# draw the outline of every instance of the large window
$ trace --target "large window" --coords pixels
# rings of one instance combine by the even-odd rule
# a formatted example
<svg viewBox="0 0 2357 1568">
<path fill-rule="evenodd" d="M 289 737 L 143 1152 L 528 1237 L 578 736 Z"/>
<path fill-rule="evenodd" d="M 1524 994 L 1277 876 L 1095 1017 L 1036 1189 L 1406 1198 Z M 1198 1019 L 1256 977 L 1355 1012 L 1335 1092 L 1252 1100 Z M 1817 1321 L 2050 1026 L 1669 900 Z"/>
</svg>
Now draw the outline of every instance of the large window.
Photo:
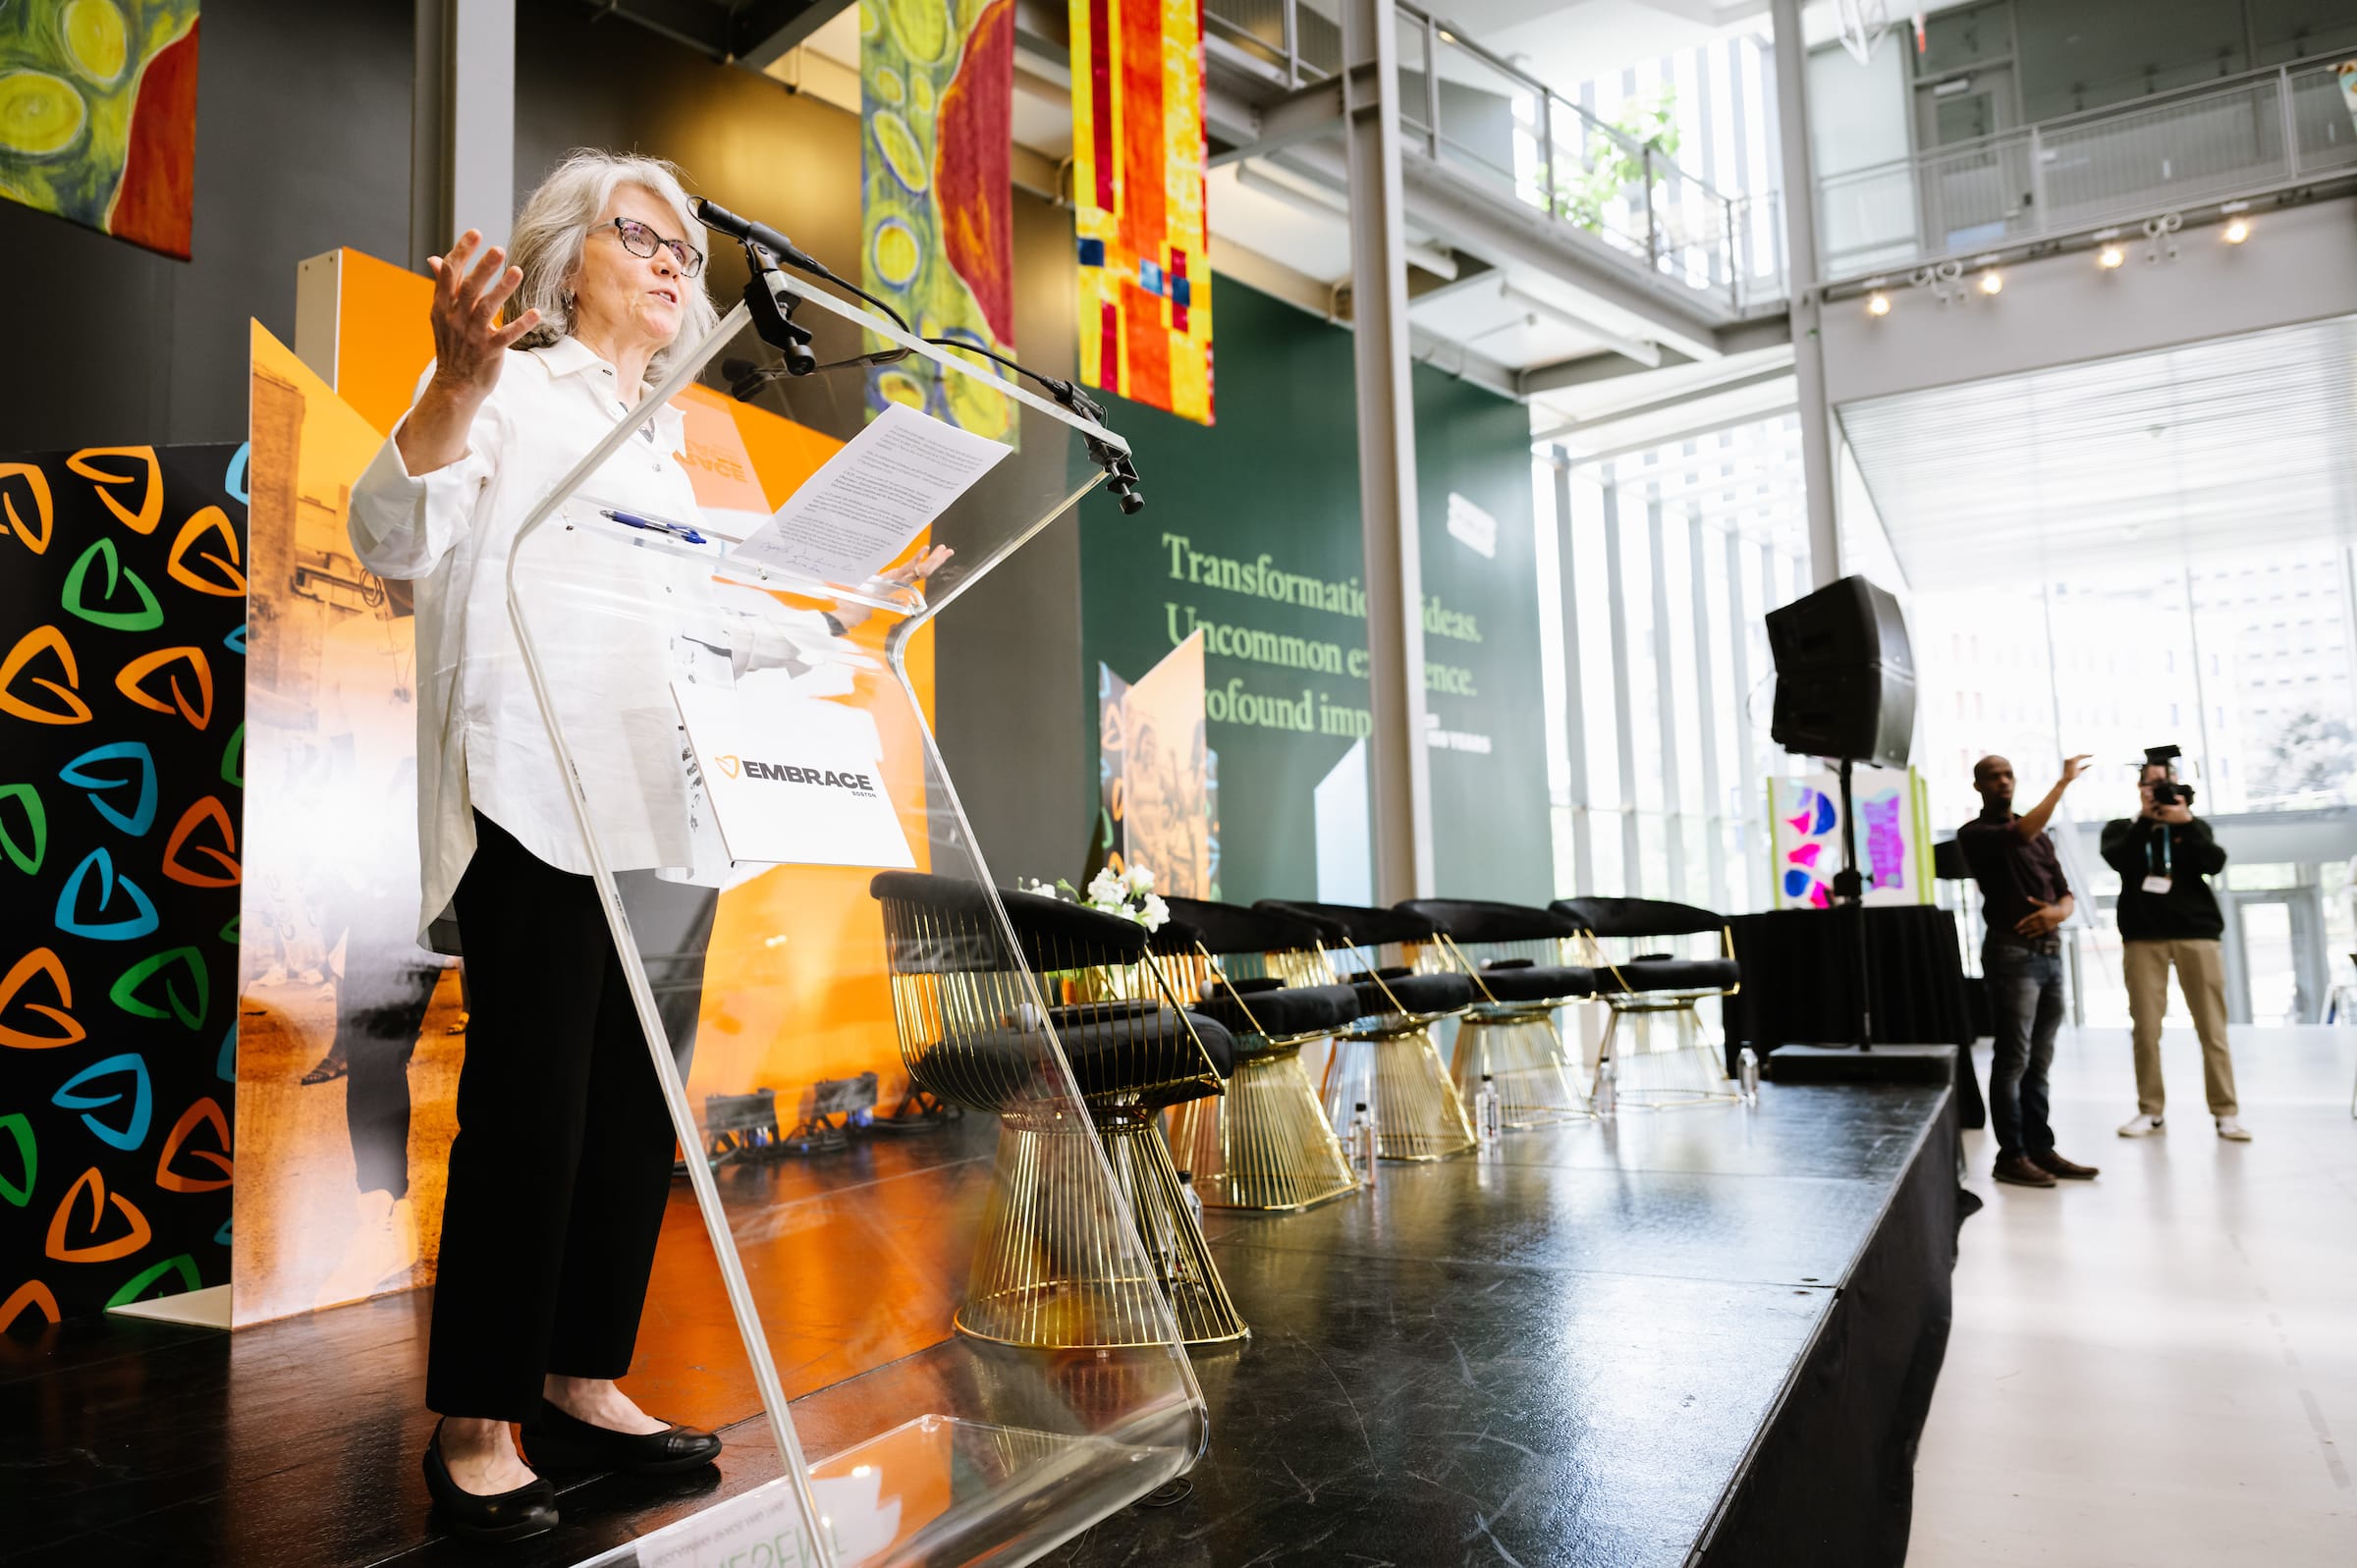
<svg viewBox="0 0 2357 1568">
<path fill-rule="evenodd" d="M 1765 782 L 1772 773 L 1805 773 L 1806 764 L 1778 753 L 1768 742 L 1766 611 L 1795 598 L 1809 580 L 1797 495 L 1796 427 L 1788 416 L 1601 463 L 1539 466 L 1540 493 L 1556 497 L 1557 514 L 1542 517 L 1541 595 L 1550 695 L 1563 704 L 1550 730 L 1558 887 L 1562 892 L 1625 893 L 1680 900 L 1730 913 L 1769 906 Z"/>
</svg>

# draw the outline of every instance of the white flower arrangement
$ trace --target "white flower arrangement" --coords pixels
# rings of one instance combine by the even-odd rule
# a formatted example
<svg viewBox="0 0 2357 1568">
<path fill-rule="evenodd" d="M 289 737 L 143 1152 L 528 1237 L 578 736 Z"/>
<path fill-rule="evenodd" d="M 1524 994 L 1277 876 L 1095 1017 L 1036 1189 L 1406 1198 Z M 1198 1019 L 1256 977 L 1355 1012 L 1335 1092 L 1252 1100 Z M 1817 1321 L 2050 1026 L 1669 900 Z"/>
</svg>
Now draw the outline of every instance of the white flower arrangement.
<svg viewBox="0 0 2357 1568">
<path fill-rule="evenodd" d="M 1131 865 L 1124 873 L 1106 866 L 1093 878 L 1085 890 L 1077 890 L 1063 878 L 1053 885 L 1017 878 L 1018 891 L 1069 902 L 1131 920 L 1151 932 L 1158 931 L 1171 917 L 1166 901 L 1152 891 L 1156 879 L 1151 870 L 1141 865 Z"/>
</svg>

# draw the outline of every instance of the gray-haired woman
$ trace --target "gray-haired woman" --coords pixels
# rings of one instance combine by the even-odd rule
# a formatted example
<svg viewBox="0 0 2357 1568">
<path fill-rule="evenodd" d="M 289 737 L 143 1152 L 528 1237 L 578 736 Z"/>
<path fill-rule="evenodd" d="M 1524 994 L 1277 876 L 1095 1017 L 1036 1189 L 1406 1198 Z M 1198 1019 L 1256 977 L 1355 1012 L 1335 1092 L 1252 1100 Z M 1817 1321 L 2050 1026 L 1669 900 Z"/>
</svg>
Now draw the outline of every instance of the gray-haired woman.
<svg viewBox="0 0 2357 1568">
<path fill-rule="evenodd" d="M 383 576 L 416 579 L 419 818 L 424 892 L 419 927 L 455 904 L 466 948 L 472 1007 L 451 1157 L 428 1366 L 427 1404 L 443 1416 L 423 1460 L 430 1492 L 449 1525 L 473 1539 L 520 1540 L 556 1524 L 555 1491 L 536 1470 L 683 1471 L 710 1463 L 722 1447 L 715 1435 L 648 1417 L 614 1382 L 629 1367 L 670 1185 L 675 1136 L 591 878 L 579 828 L 521 660 L 505 600 L 505 569 L 516 532 L 536 502 L 640 397 L 683 333 L 700 338 L 718 319 L 700 284 L 705 240 L 670 165 L 643 158 L 576 151 L 530 195 L 515 230 L 514 265 L 472 230 L 431 263 L 436 360 L 411 407 L 354 491 L 349 529 L 361 562 Z M 683 416 L 668 407 L 612 457 L 595 480 L 602 498 L 671 518 L 694 518 L 694 493 L 679 460 Z M 529 1468 L 509 1424 L 521 1423 Z"/>
</svg>

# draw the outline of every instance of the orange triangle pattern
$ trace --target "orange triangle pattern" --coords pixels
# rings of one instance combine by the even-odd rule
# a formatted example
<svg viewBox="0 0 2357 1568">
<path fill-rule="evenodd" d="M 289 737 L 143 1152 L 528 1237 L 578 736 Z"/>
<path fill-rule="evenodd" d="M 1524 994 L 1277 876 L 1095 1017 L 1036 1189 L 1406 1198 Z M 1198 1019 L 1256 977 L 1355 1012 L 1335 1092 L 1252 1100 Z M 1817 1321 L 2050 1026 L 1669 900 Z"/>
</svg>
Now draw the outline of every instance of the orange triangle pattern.
<svg viewBox="0 0 2357 1568">
<path fill-rule="evenodd" d="M 98 484 L 97 496 L 117 519 L 141 535 L 152 533 L 161 517 L 165 490 L 155 451 L 151 446 L 135 447 L 92 447 L 75 453 L 68 460 L 68 469 Z M 100 458 L 131 458 L 143 464 L 143 475 L 139 472 L 122 473 L 104 469 L 89 460 Z M 127 509 L 114 493 L 114 488 L 139 484 L 144 477 L 144 488 L 138 507 Z"/>
<path fill-rule="evenodd" d="M 156 1184 L 162 1190 L 181 1193 L 200 1193 L 230 1188 L 234 1170 L 227 1120 L 219 1105 L 209 1097 L 200 1099 L 185 1110 L 166 1137 L 156 1170 Z M 185 1142 L 199 1123 L 211 1125 L 219 1151 L 194 1148 L 187 1149 L 190 1158 L 209 1163 L 219 1171 L 218 1177 L 186 1174 L 172 1168 L 176 1157 L 182 1153 Z"/>
<path fill-rule="evenodd" d="M 92 712 L 79 693 L 79 673 L 74 654 L 61 628 L 47 624 L 24 635 L 0 665 L 0 713 L 35 724 L 71 725 L 88 722 Z M 44 689 L 63 704 L 62 710 L 42 707 L 20 697 L 14 689 L 18 676 L 31 661 L 44 651 L 54 654 L 63 667 L 63 684 L 40 676 L 28 676 L 30 684 Z"/>
<path fill-rule="evenodd" d="M 243 872 L 235 855 L 237 847 L 235 830 L 226 807 L 217 797 L 205 796 L 191 806 L 175 827 L 166 845 L 163 868 L 167 877 L 184 885 L 202 888 L 224 888 L 238 885 Z M 181 856 L 184 845 L 198 826 L 209 821 L 218 832 L 223 848 L 197 843 L 192 852 L 214 862 L 225 874 L 201 871 L 183 864 Z"/>
<path fill-rule="evenodd" d="M 75 1045 L 86 1037 L 86 1030 L 65 1009 L 73 1005 L 70 982 L 61 958 L 52 948 L 36 948 L 20 959 L 0 981 L 0 1046 L 30 1051 Z M 5 1020 L 18 996 L 36 972 L 48 976 L 58 1002 L 54 1006 L 27 999 L 24 1003 L 25 1010 L 41 1015 L 62 1028 L 58 1034 L 35 1034 L 9 1026 Z"/>
<path fill-rule="evenodd" d="M 130 662 L 117 676 L 116 686 L 134 702 L 160 713 L 170 714 L 176 711 L 199 731 L 207 728 L 212 712 L 213 690 L 209 665 L 201 647 L 186 646 L 155 650 Z M 193 703 L 184 689 L 177 672 L 169 677 L 170 703 L 143 689 L 141 683 L 158 671 L 183 661 L 192 670 L 196 695 Z"/>
<path fill-rule="evenodd" d="M 122 1194 L 108 1194 L 101 1171 L 93 1165 L 69 1190 L 52 1218 L 46 1240 L 46 1255 L 56 1261 L 70 1263 L 109 1262 L 134 1254 L 152 1240 L 152 1229 L 144 1215 Z M 77 1201 L 85 1190 L 91 1194 L 90 1236 L 96 1237 L 104 1223 L 106 1207 L 110 1202 L 128 1222 L 128 1232 L 112 1240 L 93 1240 L 77 1247 L 68 1245 L 68 1228 Z"/>
</svg>

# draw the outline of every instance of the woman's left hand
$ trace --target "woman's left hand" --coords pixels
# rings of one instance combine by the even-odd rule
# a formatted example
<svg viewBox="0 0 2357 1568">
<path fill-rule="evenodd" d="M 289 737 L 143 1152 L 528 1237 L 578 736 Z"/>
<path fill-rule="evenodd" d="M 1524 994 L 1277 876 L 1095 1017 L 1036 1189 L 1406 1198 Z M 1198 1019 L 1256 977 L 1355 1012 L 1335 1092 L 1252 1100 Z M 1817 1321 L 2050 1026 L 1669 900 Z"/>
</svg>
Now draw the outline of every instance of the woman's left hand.
<svg viewBox="0 0 2357 1568">
<path fill-rule="evenodd" d="M 937 545 L 901 566 L 880 572 L 869 581 L 889 587 L 916 587 L 936 572 L 956 553 L 950 546 Z M 868 607 L 839 602 L 833 616 L 835 622 L 846 630 L 864 622 L 871 613 Z"/>
<path fill-rule="evenodd" d="M 879 574 L 882 580 L 902 585 L 911 585 L 920 582 L 934 574 L 956 552 L 946 545 L 936 545 L 916 558 L 899 567 L 891 568 Z"/>
</svg>

